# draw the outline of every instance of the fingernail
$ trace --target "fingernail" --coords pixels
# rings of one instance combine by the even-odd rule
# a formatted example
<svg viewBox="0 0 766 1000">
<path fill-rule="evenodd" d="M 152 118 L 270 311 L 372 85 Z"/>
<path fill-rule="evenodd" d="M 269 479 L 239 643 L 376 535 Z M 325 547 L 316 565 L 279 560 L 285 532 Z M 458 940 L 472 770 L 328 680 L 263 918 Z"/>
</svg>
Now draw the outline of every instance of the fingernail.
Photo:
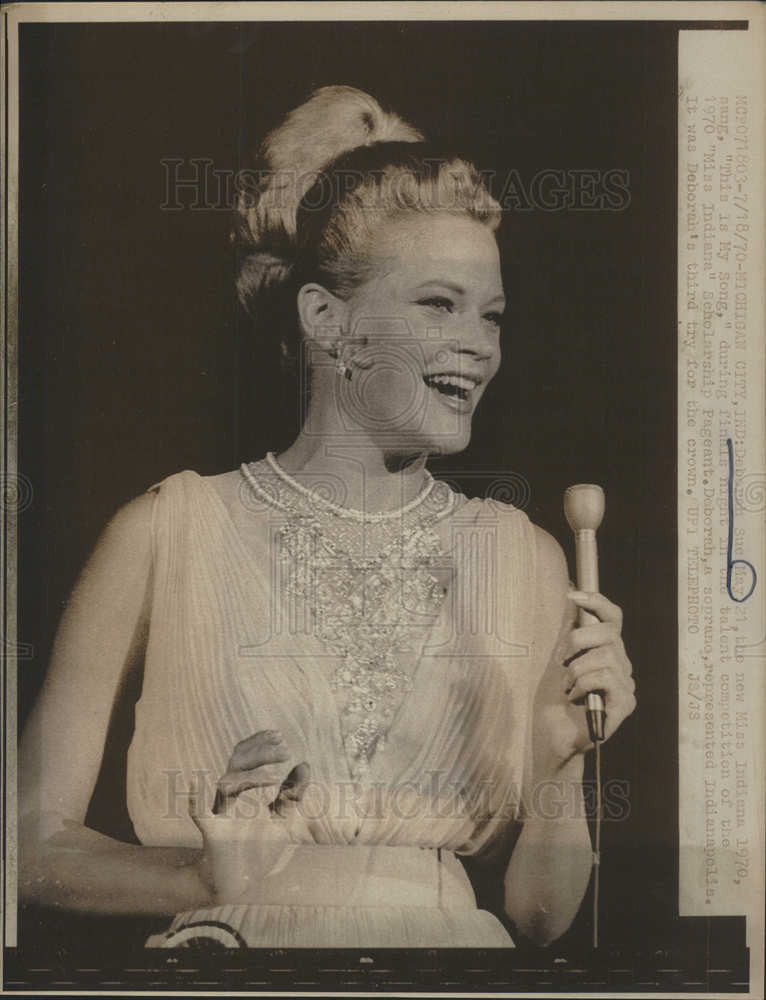
<svg viewBox="0 0 766 1000">
<path fill-rule="evenodd" d="M 567 592 L 567 596 L 574 599 L 587 599 L 589 595 L 587 593 L 580 590 L 571 590 Z"/>
</svg>

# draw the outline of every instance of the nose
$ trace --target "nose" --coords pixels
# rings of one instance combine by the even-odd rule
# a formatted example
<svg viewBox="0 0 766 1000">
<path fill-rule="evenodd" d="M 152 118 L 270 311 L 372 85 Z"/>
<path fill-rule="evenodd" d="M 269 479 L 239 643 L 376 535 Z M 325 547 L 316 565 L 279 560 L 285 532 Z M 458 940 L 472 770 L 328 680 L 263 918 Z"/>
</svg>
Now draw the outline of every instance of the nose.
<svg viewBox="0 0 766 1000">
<path fill-rule="evenodd" d="M 457 341 L 457 353 L 467 355 L 481 361 L 487 361 L 499 355 L 499 344 L 497 335 L 479 315 L 475 317 L 467 317 L 455 332 Z"/>
</svg>

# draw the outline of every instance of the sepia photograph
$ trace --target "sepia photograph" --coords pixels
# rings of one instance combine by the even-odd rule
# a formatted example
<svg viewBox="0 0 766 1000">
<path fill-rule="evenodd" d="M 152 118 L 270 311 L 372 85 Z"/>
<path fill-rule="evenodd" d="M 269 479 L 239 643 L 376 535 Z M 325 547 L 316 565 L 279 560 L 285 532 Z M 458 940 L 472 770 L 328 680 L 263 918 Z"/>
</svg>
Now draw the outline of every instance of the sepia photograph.
<svg viewBox="0 0 766 1000">
<path fill-rule="evenodd" d="M 17 3 L 5 7 L 3 534 L 4 569 L 3 991 L 377 995 L 763 996 L 764 822 L 764 196 L 764 14 L 758 3 L 545 4 Z"/>
</svg>

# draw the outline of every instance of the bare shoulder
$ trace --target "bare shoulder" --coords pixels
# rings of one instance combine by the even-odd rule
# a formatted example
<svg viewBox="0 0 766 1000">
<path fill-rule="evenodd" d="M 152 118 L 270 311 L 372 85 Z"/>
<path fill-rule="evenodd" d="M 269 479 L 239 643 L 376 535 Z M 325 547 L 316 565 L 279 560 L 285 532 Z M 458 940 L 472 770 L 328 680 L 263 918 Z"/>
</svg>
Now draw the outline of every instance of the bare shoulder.
<svg viewBox="0 0 766 1000">
<path fill-rule="evenodd" d="M 151 531 L 152 513 L 156 495 L 162 484 L 158 483 L 144 493 L 128 501 L 120 507 L 108 522 L 105 534 L 112 540 L 117 541 L 121 539 L 137 542 L 140 538 L 149 539 Z M 237 498 L 242 479 L 240 469 L 213 475 L 200 477 L 216 491 L 227 506 L 231 506 Z"/>
<path fill-rule="evenodd" d="M 121 505 L 107 523 L 102 540 L 114 544 L 140 545 L 141 541 L 149 542 L 151 531 L 152 514 L 156 491 L 147 491 Z"/>
<path fill-rule="evenodd" d="M 116 510 L 103 529 L 81 573 L 81 582 L 93 581 L 94 585 L 106 575 L 114 575 L 114 566 L 121 566 L 123 574 L 146 573 L 151 562 L 152 540 L 152 520 L 156 491 L 147 491 L 126 502 Z"/>
<path fill-rule="evenodd" d="M 148 551 L 150 544 L 154 504 L 158 493 L 162 488 L 162 481 L 145 492 L 126 502 L 119 507 L 108 522 L 98 544 L 99 548 L 134 547 L 139 551 Z M 236 501 L 241 484 L 241 472 L 237 470 L 200 478 L 213 487 L 227 506 L 231 507 Z"/>
<path fill-rule="evenodd" d="M 562 547 L 553 535 L 538 525 L 532 522 L 536 546 L 538 572 L 543 578 L 552 582 L 558 582 L 566 588 L 568 581 L 568 569 L 565 555 Z"/>
</svg>

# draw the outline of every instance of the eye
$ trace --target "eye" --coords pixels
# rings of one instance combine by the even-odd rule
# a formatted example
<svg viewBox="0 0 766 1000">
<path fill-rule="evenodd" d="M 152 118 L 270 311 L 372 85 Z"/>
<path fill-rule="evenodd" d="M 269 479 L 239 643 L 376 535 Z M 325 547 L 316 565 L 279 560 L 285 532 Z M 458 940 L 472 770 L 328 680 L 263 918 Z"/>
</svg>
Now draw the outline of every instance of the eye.
<svg viewBox="0 0 766 1000">
<path fill-rule="evenodd" d="M 437 310 L 451 312 L 454 307 L 454 303 L 448 298 L 440 296 L 434 296 L 418 300 L 418 304 L 428 306 Z"/>
<path fill-rule="evenodd" d="M 503 313 L 494 311 L 496 312 L 491 312 L 485 313 L 483 318 L 488 322 L 493 325 L 499 328 L 502 325 Z"/>
</svg>

